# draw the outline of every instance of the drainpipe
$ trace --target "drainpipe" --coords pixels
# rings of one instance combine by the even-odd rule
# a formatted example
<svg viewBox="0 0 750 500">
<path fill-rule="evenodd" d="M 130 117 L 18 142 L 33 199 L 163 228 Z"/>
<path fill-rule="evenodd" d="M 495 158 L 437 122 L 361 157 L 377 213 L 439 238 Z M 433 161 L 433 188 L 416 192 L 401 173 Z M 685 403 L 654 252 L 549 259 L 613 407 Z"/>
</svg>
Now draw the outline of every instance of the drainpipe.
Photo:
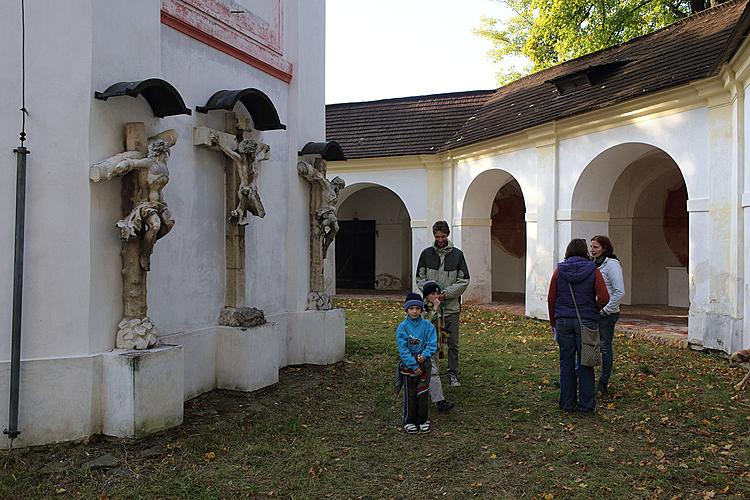
<svg viewBox="0 0 750 500">
<path fill-rule="evenodd" d="M 22 311 L 23 267 L 24 251 L 25 217 L 26 165 L 26 161 L 29 150 L 22 145 L 26 134 L 22 132 L 21 139 L 21 146 L 13 150 L 17 157 L 16 209 L 15 218 L 15 234 L 13 298 L 11 353 L 11 367 L 9 413 L 9 426 L 3 431 L 12 441 L 21 433 L 18 429 L 18 414 L 20 370 L 21 325 Z"/>
<path fill-rule="evenodd" d="M 13 150 L 17 157 L 16 200 L 15 225 L 14 264 L 11 351 L 11 369 L 9 407 L 9 425 L 3 432 L 10 438 L 10 448 L 12 449 L 13 441 L 20 433 L 18 426 L 19 393 L 20 383 L 20 361 L 21 339 L 23 272 L 25 222 L 26 166 L 27 155 L 31 152 L 23 145 L 26 139 L 25 122 L 28 112 L 25 106 L 25 15 L 24 0 L 21 0 L 21 24 L 22 32 L 21 49 L 22 101 L 22 125 L 19 137 L 21 145 Z"/>
</svg>

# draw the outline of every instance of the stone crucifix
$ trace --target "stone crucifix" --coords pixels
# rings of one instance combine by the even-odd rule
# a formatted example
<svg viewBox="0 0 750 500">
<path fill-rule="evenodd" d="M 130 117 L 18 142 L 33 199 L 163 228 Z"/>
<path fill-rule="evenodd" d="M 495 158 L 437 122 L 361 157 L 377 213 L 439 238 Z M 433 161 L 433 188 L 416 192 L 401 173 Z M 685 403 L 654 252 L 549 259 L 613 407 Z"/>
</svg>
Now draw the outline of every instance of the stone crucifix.
<svg viewBox="0 0 750 500">
<path fill-rule="evenodd" d="M 127 349 L 145 349 L 158 344 L 158 331 L 148 317 L 147 294 L 147 273 L 150 269 L 152 252 L 155 242 L 171 230 L 175 222 L 164 199 L 162 191 L 169 180 L 169 172 L 167 166 L 171 147 L 176 143 L 177 135 L 174 130 L 167 130 L 147 140 L 143 122 L 125 124 L 125 147 L 126 151 L 91 165 L 89 175 L 90 181 L 97 182 L 123 176 L 121 191 L 123 218 L 115 224 L 120 229 L 123 284 L 123 318 L 118 325 L 115 347 Z"/>
<path fill-rule="evenodd" d="M 327 177 L 327 160 L 317 156 L 311 163 L 307 161 L 300 161 L 297 165 L 298 173 L 310 183 L 310 291 L 308 295 L 307 310 L 328 310 L 332 309 L 331 301 L 325 292 L 324 275 L 324 261 L 328 248 L 334 239 L 339 229 L 336 206 L 339 192 L 345 187 L 345 182 L 338 176 L 329 181 Z"/>
<path fill-rule="evenodd" d="M 194 127 L 193 145 L 223 153 L 228 160 L 225 167 L 226 243 L 226 279 L 225 306 L 220 315 L 219 325 L 249 327 L 266 323 L 263 311 L 250 307 L 245 307 L 245 227 L 249 222 L 249 214 L 261 218 L 266 214 L 257 185 L 260 163 L 270 159 L 270 146 L 252 138 L 254 130 L 249 120 L 233 113 L 226 113 L 226 132 L 204 127 Z"/>
</svg>

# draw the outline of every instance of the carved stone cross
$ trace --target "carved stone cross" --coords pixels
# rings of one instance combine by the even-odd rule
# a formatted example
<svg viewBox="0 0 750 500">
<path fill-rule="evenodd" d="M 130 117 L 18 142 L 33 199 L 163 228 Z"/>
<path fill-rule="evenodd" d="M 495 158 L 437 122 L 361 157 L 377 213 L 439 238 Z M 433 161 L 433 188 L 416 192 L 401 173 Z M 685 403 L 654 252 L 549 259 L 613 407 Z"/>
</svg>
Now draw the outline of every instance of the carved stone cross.
<svg viewBox="0 0 750 500">
<path fill-rule="evenodd" d="M 312 310 L 332 310 L 331 300 L 325 292 L 324 275 L 323 268 L 327 250 L 338 232 L 337 210 L 336 205 L 338 198 L 338 194 L 345 186 L 344 180 L 337 176 L 329 181 L 326 176 L 327 172 L 327 162 L 323 158 L 317 157 L 310 162 L 301 160 L 297 165 L 298 173 L 310 183 L 310 290 L 307 309 Z"/>
<path fill-rule="evenodd" d="M 263 312 L 257 309 L 245 307 L 245 227 L 249 222 L 248 213 L 263 219 L 266 212 L 261 200 L 257 185 L 260 162 L 270 159 L 270 146 L 252 138 L 253 128 L 249 120 L 233 113 L 226 113 L 226 132 L 204 127 L 195 127 L 193 137 L 193 145 L 223 153 L 228 160 L 225 164 L 225 204 L 227 216 L 225 228 L 226 276 L 225 306 L 219 318 L 219 324 L 227 326 L 254 326 L 265 323 Z"/>
<path fill-rule="evenodd" d="M 115 225 L 120 228 L 123 283 L 123 318 L 118 325 L 115 347 L 127 349 L 145 349 L 158 344 L 158 331 L 148 317 L 147 294 L 147 273 L 150 269 L 151 256 L 155 242 L 170 231 L 175 223 L 161 192 L 170 179 L 167 164 L 171 147 L 176 143 L 177 135 L 174 130 L 168 130 L 146 140 L 144 123 L 126 123 L 125 130 L 125 147 L 126 151 L 96 163 L 90 167 L 89 176 L 91 181 L 96 182 L 122 176 L 122 200 L 123 218 Z"/>
</svg>

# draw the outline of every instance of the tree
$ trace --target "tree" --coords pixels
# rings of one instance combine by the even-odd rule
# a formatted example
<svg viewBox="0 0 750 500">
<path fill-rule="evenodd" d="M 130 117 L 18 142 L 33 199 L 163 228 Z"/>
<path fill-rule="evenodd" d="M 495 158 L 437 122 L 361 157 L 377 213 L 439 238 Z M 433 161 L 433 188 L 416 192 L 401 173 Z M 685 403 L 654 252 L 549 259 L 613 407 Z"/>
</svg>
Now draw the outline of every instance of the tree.
<svg viewBox="0 0 750 500">
<path fill-rule="evenodd" d="M 507 64 L 498 75 L 498 84 L 503 85 L 520 77 L 657 30 L 682 18 L 728 0 L 495 0 L 506 4 L 515 15 L 506 21 L 486 17 L 482 18 L 482 26 L 476 30 L 477 34 L 492 41 L 494 47 L 489 54 L 490 60 Z M 527 60 L 519 66 L 517 60 Z"/>
</svg>

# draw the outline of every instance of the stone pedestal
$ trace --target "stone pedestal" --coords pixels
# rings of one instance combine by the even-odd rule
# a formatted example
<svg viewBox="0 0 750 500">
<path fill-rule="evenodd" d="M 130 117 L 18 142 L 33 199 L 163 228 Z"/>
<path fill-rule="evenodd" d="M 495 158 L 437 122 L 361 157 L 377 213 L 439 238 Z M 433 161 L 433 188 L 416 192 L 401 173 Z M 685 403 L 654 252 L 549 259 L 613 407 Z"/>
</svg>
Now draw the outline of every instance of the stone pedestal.
<svg viewBox="0 0 750 500">
<path fill-rule="evenodd" d="M 181 424 L 183 416 L 184 356 L 182 346 L 163 345 L 157 348 L 145 350 L 132 350 L 116 349 L 102 355 L 102 433 L 118 437 L 140 437 Z"/>
<path fill-rule="evenodd" d="M 666 268 L 668 275 L 668 305 L 675 307 L 689 307 L 689 286 L 687 268 L 683 267 L 672 267 L 670 266 Z"/>
<path fill-rule="evenodd" d="M 342 360 L 345 354 L 345 315 L 343 309 L 334 309 L 325 311 L 305 311 L 294 315 L 290 320 L 295 323 L 289 330 L 301 333 L 287 339 L 287 361 L 289 365 L 302 364 L 310 364 L 323 365 L 335 363 Z"/>
<path fill-rule="evenodd" d="M 279 347 L 283 337 L 278 323 L 270 322 L 260 326 L 244 328 L 221 326 L 217 328 L 216 381 L 217 388 L 250 392 L 274 384 L 278 382 L 279 363 Z"/>
</svg>

